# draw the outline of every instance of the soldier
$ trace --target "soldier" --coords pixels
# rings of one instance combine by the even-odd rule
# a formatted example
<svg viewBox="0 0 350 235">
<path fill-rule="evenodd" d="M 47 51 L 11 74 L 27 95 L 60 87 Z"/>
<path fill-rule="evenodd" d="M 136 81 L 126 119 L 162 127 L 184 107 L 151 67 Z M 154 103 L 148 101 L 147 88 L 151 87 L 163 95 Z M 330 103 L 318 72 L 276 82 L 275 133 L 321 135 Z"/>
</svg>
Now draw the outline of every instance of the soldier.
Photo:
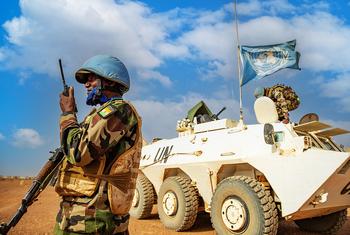
<svg viewBox="0 0 350 235">
<path fill-rule="evenodd" d="M 141 121 L 134 107 L 128 102 L 123 100 L 122 95 L 128 91 L 130 84 L 128 72 L 123 63 L 117 58 L 105 55 L 98 55 L 88 59 L 75 74 L 76 80 L 84 85 L 88 92 L 87 105 L 100 105 L 97 109 L 93 109 L 85 118 L 82 123 L 78 123 L 75 111 L 74 89 L 70 86 L 68 96 L 60 94 L 60 105 L 62 112 L 60 119 L 60 129 L 61 143 L 66 156 L 60 168 L 55 190 L 61 197 L 60 209 L 56 219 L 56 224 L 54 230 L 54 234 L 128 234 L 129 211 L 133 197 L 139 164 L 142 143 L 141 130 Z"/>
<path fill-rule="evenodd" d="M 275 102 L 279 120 L 286 124 L 289 123 L 289 111 L 291 111 L 295 109 L 299 106 L 300 102 L 299 98 L 295 92 L 290 86 L 286 86 L 282 84 L 278 84 L 269 88 L 265 88 L 259 87 L 256 88 L 254 94 L 256 98 L 258 98 L 262 96 L 266 96 L 273 100 Z"/>
</svg>

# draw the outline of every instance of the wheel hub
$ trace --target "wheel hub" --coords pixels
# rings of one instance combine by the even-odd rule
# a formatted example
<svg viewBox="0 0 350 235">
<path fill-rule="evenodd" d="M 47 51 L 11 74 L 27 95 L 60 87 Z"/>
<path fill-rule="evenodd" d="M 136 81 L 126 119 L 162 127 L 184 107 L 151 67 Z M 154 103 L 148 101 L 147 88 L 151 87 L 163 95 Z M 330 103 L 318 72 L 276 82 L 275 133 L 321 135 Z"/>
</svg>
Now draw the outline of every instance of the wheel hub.
<svg viewBox="0 0 350 235">
<path fill-rule="evenodd" d="M 246 210 L 242 202 L 235 198 L 226 198 L 222 206 L 221 213 L 223 221 L 226 227 L 232 231 L 238 231 L 242 229 L 245 225 L 247 220 L 247 215 Z"/>
<path fill-rule="evenodd" d="M 163 209 L 166 214 L 166 215 L 171 216 L 176 214 L 178 208 L 178 204 L 176 196 L 174 192 L 170 191 L 168 191 L 164 196 L 162 201 L 163 207 Z"/>
<path fill-rule="evenodd" d="M 134 193 L 134 196 L 132 202 L 132 207 L 137 207 L 139 203 L 139 198 L 140 200 L 139 195 L 139 193 L 137 189 L 136 189 Z"/>
</svg>

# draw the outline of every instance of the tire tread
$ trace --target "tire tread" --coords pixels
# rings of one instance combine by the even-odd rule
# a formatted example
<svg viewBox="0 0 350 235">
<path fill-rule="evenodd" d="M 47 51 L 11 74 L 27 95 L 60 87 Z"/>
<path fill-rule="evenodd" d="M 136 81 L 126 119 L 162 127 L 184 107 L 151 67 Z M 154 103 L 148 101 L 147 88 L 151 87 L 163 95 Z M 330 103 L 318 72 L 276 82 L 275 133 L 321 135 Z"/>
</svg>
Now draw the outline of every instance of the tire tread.
<svg viewBox="0 0 350 235">
<path fill-rule="evenodd" d="M 171 181 L 177 184 L 180 188 L 183 194 L 185 203 L 184 204 L 184 214 L 180 224 L 177 225 L 173 227 L 170 227 L 170 229 L 174 229 L 177 231 L 184 231 L 189 229 L 192 227 L 196 220 L 198 211 L 198 192 L 197 188 L 193 185 L 191 180 L 187 178 L 179 176 L 171 176 L 164 181 L 163 184 L 167 182 Z M 161 195 L 159 195 L 158 202 L 158 214 L 160 209 L 159 210 L 160 205 Z M 161 220 L 162 220 L 163 224 L 165 224 L 163 220 L 167 218 L 161 218 L 164 216 L 160 216 Z"/>
<path fill-rule="evenodd" d="M 183 222 L 179 228 L 175 230 L 178 231 L 183 231 L 188 229 L 192 227 L 197 217 L 198 207 L 198 196 L 196 186 L 192 185 L 191 180 L 183 177 L 177 176 L 175 176 L 174 179 L 175 180 L 180 184 L 185 196 L 186 204 L 185 210 L 185 214 Z"/>
<path fill-rule="evenodd" d="M 228 181 L 238 181 L 242 182 L 247 186 L 251 188 L 253 192 L 255 192 L 256 196 L 257 196 L 264 213 L 264 228 L 263 235 L 276 235 L 278 228 L 278 217 L 277 208 L 272 196 L 270 194 L 270 190 L 265 190 L 263 185 L 258 181 L 250 177 L 244 176 L 233 176 L 225 179 L 220 182 L 217 188 Z M 215 229 L 215 225 L 212 219 L 212 225 Z"/>
<path fill-rule="evenodd" d="M 155 192 L 152 184 L 147 178 L 147 177 L 142 174 L 139 174 L 137 179 L 139 182 L 142 188 L 142 192 L 139 192 L 139 194 L 143 193 L 144 200 L 142 204 L 139 200 L 139 202 L 140 210 L 139 208 L 138 212 L 134 217 L 138 219 L 145 219 L 150 217 L 151 216 L 151 212 L 153 207 L 155 194 L 153 193 Z"/>
</svg>

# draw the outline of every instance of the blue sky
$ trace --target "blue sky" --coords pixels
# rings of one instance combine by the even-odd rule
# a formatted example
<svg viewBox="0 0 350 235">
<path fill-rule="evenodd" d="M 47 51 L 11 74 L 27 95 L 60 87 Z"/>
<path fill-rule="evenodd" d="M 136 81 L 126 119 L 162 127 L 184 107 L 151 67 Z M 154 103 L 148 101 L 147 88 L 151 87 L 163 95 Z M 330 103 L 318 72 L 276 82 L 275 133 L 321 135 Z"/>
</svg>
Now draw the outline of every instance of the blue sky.
<svg viewBox="0 0 350 235">
<path fill-rule="evenodd" d="M 176 121 L 184 117 L 188 109 L 202 99 L 216 113 L 224 106 L 228 108 L 221 116 L 238 120 L 239 109 L 233 16 L 233 1 L 186 0 L 162 1 L 63 0 L 52 1 L 38 0 L 2 1 L 0 9 L 0 77 L 2 85 L 0 95 L 1 102 L 0 129 L 0 175 L 34 175 L 47 160 L 49 151 L 59 146 L 58 118 L 60 113 L 58 96 L 62 89 L 57 60 L 62 57 L 68 85 L 75 87 L 80 120 L 90 109 L 85 103 L 85 90 L 73 78 L 74 71 L 87 59 L 96 54 L 109 54 L 119 57 L 127 66 L 131 75 L 132 87 L 126 97 L 135 104 L 143 118 L 143 131 L 147 141 L 156 136 L 168 138 L 175 136 Z M 297 49 L 301 54 L 300 66 L 302 70 L 283 70 L 259 81 L 252 81 L 243 87 L 243 101 L 245 122 L 255 123 L 253 90 L 258 86 L 269 86 L 279 82 L 293 86 L 301 99 L 301 106 L 290 114 L 295 123 L 305 114 L 311 112 L 319 113 L 321 121 L 350 130 L 350 1 L 271 0 L 261 1 L 238 1 L 240 40 L 243 45 L 260 45 L 278 43 L 297 39 Z M 338 142 L 349 147 L 350 135 L 337 137 Z"/>
</svg>

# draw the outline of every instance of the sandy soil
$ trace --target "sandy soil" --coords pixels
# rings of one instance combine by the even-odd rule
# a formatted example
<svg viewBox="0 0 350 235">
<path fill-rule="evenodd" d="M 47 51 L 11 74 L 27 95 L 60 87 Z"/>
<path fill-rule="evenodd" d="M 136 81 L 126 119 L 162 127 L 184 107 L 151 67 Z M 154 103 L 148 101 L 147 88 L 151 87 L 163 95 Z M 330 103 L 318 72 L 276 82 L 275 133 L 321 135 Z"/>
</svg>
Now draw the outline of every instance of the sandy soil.
<svg viewBox="0 0 350 235">
<path fill-rule="evenodd" d="M 39 200 L 34 203 L 28 210 L 16 227 L 11 230 L 9 234 L 21 234 L 25 235 L 34 234 L 52 234 L 53 227 L 55 222 L 55 217 L 59 207 L 59 198 L 52 187 L 48 187 L 39 197 Z M 211 235 L 216 234 L 211 226 L 210 217 L 207 213 L 200 213 L 193 228 L 189 231 L 179 233 L 165 229 L 160 221 L 156 212 L 156 208 L 153 208 L 152 218 L 145 220 L 139 220 L 131 219 L 129 229 L 131 235 L 151 235 L 155 234 L 160 235 L 198 234 L 203 235 Z M 0 180 L 0 222 L 7 222 L 16 211 L 18 209 L 21 200 L 31 184 L 31 180 Z M 282 221 L 279 225 L 279 230 L 278 235 L 311 235 L 312 233 L 301 232 L 293 222 Z M 349 218 L 344 226 L 338 234 L 341 235 L 350 235 L 350 220 Z"/>
</svg>

